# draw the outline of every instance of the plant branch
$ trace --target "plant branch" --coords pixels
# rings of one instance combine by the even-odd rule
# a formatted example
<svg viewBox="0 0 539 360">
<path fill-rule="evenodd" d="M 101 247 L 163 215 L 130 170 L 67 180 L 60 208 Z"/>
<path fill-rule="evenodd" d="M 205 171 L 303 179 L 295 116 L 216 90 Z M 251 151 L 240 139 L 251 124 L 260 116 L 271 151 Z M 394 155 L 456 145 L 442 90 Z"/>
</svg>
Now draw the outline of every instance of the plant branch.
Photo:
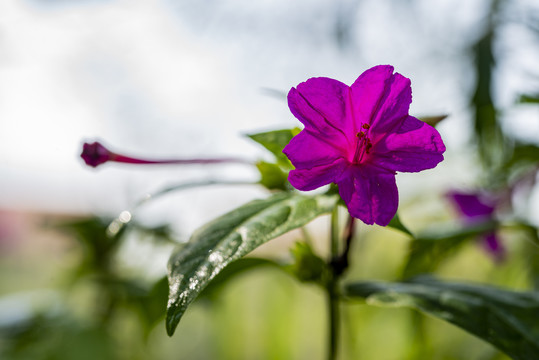
<svg viewBox="0 0 539 360">
<path fill-rule="evenodd" d="M 338 286 L 340 278 L 348 267 L 349 263 L 349 254 L 351 245 L 353 238 L 355 226 L 355 219 L 350 216 L 343 237 L 345 243 L 343 252 L 339 255 L 339 242 L 340 238 L 338 211 L 337 206 L 332 213 L 331 220 L 331 245 L 330 247 L 331 253 L 328 265 L 331 273 L 330 278 L 326 286 L 328 302 L 329 326 L 329 342 L 327 360 L 336 360 L 338 344 L 340 321 L 339 297 Z"/>
<path fill-rule="evenodd" d="M 340 277 L 345 271 L 349 265 L 349 254 L 354 233 L 355 227 L 355 218 L 350 215 L 344 236 L 345 242 L 345 247 L 342 253 L 339 255 L 332 256 L 331 264 L 330 264 L 334 274 L 336 277 Z"/>
<path fill-rule="evenodd" d="M 337 349 L 339 334 L 339 311 L 337 289 L 337 276 L 332 265 L 335 258 L 338 257 L 339 243 L 339 215 L 338 217 L 339 208 L 337 205 L 333 211 L 331 217 L 331 231 L 330 258 L 328 266 L 331 272 L 329 280 L 326 287 L 329 321 L 329 340 L 327 358 L 328 360 L 332 360 L 336 359 Z"/>
</svg>

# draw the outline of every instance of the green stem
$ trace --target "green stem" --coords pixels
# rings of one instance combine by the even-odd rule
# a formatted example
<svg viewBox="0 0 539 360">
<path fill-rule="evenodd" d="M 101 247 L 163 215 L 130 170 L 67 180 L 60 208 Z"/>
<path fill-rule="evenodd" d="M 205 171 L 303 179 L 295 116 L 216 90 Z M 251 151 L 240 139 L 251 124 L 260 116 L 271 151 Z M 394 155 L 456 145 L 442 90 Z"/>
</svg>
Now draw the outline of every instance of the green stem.
<svg viewBox="0 0 539 360">
<path fill-rule="evenodd" d="M 146 203 L 161 197 L 169 193 L 177 191 L 186 190 L 193 188 L 217 185 L 254 185 L 259 184 L 254 182 L 238 181 L 214 180 L 204 180 L 206 181 L 185 182 L 169 186 L 151 194 L 147 194 L 144 198 L 140 199 L 131 209 L 123 211 L 121 214 L 110 223 L 106 233 L 110 236 L 115 236 L 123 229 L 124 225 L 131 220 L 131 214 L 137 209 Z M 130 216 L 127 220 L 122 219 L 121 217 L 125 212 Z"/>
<path fill-rule="evenodd" d="M 198 187 L 202 187 L 218 185 L 254 185 L 258 184 L 254 182 L 239 181 L 213 180 L 206 180 L 202 181 L 186 182 L 168 186 L 154 193 L 146 195 L 145 197 L 141 199 L 135 204 L 135 209 L 142 205 L 150 201 L 172 192 L 180 191 Z"/>
<path fill-rule="evenodd" d="M 328 266 L 331 273 L 326 288 L 328 303 L 329 325 L 329 343 L 327 360 L 336 360 L 339 336 L 340 320 L 339 298 L 338 285 L 340 278 L 348 267 L 349 263 L 349 253 L 354 233 L 355 223 L 355 219 L 350 216 L 345 232 L 343 236 L 345 243 L 344 251 L 339 255 L 339 243 L 341 239 L 339 228 L 338 207 L 332 211 L 331 222 L 331 247 L 330 245 L 331 254 Z"/>
<path fill-rule="evenodd" d="M 331 245 L 330 252 L 331 260 L 332 260 L 338 256 L 339 246 L 340 235 L 339 226 L 339 216 L 338 212 L 339 208 L 340 207 L 336 206 L 333 211 L 331 215 Z"/>
<path fill-rule="evenodd" d="M 339 310 L 338 297 L 336 292 L 337 286 L 337 277 L 332 266 L 334 259 L 338 258 L 339 244 L 339 218 L 338 214 L 339 208 L 337 205 L 331 214 L 331 239 L 329 267 L 331 271 L 331 275 L 326 287 L 329 321 L 329 342 L 327 358 L 328 360 L 332 360 L 336 359 L 338 341 L 339 331 Z"/>
<path fill-rule="evenodd" d="M 336 281 L 332 280 L 328 285 L 327 290 L 328 303 L 329 323 L 329 343 L 327 360 L 336 360 L 339 335 L 340 318 L 339 303 L 338 295 L 336 289 Z"/>
</svg>

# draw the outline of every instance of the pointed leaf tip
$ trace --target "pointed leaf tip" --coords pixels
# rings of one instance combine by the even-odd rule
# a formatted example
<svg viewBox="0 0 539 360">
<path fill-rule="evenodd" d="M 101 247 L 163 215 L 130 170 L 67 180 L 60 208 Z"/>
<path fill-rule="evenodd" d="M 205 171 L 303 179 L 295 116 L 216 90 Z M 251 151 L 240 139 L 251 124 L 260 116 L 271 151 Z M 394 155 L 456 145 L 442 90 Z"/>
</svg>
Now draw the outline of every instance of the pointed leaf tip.
<svg viewBox="0 0 539 360">
<path fill-rule="evenodd" d="M 252 201 L 214 220 L 197 230 L 192 236 L 189 242 L 174 252 L 170 258 L 168 268 L 169 290 L 169 299 L 166 318 L 166 327 L 169 337 L 173 334 L 182 316 L 189 305 L 212 280 L 227 266 L 232 262 L 242 257 L 264 243 L 291 230 L 306 224 L 318 216 L 332 211 L 338 200 L 338 195 L 321 194 L 314 197 L 290 193 L 280 193 L 263 200 Z"/>
<path fill-rule="evenodd" d="M 398 214 L 397 212 L 388 225 L 388 227 L 398 230 L 413 238 L 414 238 L 414 236 L 412 232 L 402 223 Z"/>
</svg>

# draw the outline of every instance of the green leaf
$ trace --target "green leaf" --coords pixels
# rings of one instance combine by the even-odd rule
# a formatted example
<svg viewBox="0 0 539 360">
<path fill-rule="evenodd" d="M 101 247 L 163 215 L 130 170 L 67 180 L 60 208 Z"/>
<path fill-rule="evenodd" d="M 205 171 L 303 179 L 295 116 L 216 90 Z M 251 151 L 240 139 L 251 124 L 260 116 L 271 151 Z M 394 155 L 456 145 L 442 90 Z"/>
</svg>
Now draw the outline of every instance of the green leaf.
<svg viewBox="0 0 539 360">
<path fill-rule="evenodd" d="M 210 300 L 216 298 L 219 292 L 228 282 L 236 278 L 237 276 L 249 271 L 263 267 L 272 267 L 280 269 L 282 267 L 276 262 L 271 260 L 259 258 L 253 258 L 249 257 L 239 259 L 232 262 L 217 275 L 212 280 L 203 290 L 199 295 L 197 299 L 206 298 Z"/>
<path fill-rule="evenodd" d="M 141 225 L 135 222 L 131 222 L 132 228 L 140 233 L 141 235 L 146 236 L 148 240 L 157 243 L 177 243 L 172 234 L 171 227 L 167 224 L 159 225 L 151 227 Z"/>
<path fill-rule="evenodd" d="M 414 236 L 412 232 L 402 223 L 398 215 L 398 213 L 395 214 L 395 215 L 388 225 L 388 227 L 398 230 L 414 238 Z"/>
<path fill-rule="evenodd" d="M 360 282 L 348 284 L 345 289 L 346 296 L 365 298 L 367 303 L 372 305 L 398 307 L 410 307 L 453 324 L 490 343 L 514 359 L 521 360 L 536 359 L 539 352 L 539 323 L 536 318 L 539 311 L 539 293 L 533 292 L 515 292 L 489 286 L 444 282 L 429 278 L 423 278 L 404 283 Z"/>
<path fill-rule="evenodd" d="M 287 180 L 288 174 L 283 171 L 277 164 L 268 163 L 268 162 L 261 161 L 256 164 L 261 176 L 260 184 L 270 190 L 287 190 Z"/>
<path fill-rule="evenodd" d="M 535 104 L 539 104 L 539 94 L 534 94 L 532 95 L 522 94 L 517 101 L 517 103 L 524 103 Z"/>
<path fill-rule="evenodd" d="M 443 120 L 447 118 L 449 116 L 445 114 L 443 115 L 431 116 L 427 116 L 421 117 L 418 119 L 434 127 Z"/>
<path fill-rule="evenodd" d="M 72 281 L 76 280 L 80 277 L 89 273 L 107 273 L 109 270 L 116 251 L 119 247 L 124 238 L 127 226 L 120 227 L 115 234 L 111 234 L 108 229 L 112 220 L 98 217 L 91 217 L 89 218 L 52 225 L 59 229 L 75 236 L 74 237 L 83 248 L 84 257 L 76 270 L 71 273 Z"/>
<path fill-rule="evenodd" d="M 279 164 L 283 166 L 288 168 L 292 168 L 292 166 L 288 159 L 282 152 L 283 148 L 289 143 L 292 138 L 298 134 L 301 130 L 298 128 L 291 129 L 278 130 L 247 135 L 248 137 L 257 142 L 263 146 L 273 154 L 274 154 Z"/>
<path fill-rule="evenodd" d="M 474 125 L 475 135 L 479 146 L 478 150 L 486 170 L 494 170 L 503 162 L 508 151 L 507 147 L 508 145 L 500 124 L 500 120 L 493 102 L 491 93 L 494 63 L 493 47 L 494 37 L 494 26 L 491 21 L 488 25 L 488 29 L 483 36 L 477 42 L 473 48 L 475 59 L 476 87 L 471 103 L 474 113 Z M 492 2 L 493 7 L 492 12 L 496 11 L 494 8 L 498 2 Z"/>
<path fill-rule="evenodd" d="M 432 234 L 426 234 L 420 235 L 410 243 L 410 253 L 403 272 L 403 277 L 408 278 L 433 271 L 440 263 L 448 259 L 448 257 L 456 252 L 465 242 L 478 236 L 494 230 L 497 226 L 497 222 L 489 221 L 486 222 L 449 231 L 442 231 Z"/>
<path fill-rule="evenodd" d="M 218 273 L 233 261 L 237 260 L 264 243 L 291 230 L 306 224 L 319 215 L 330 212 L 337 203 L 338 196 L 319 195 L 314 197 L 289 193 L 278 193 L 266 199 L 252 201 L 212 221 L 196 231 L 192 236 L 189 242 L 172 254 L 168 265 L 169 295 L 166 323 L 168 335 L 172 335 L 176 327 L 187 307 Z"/>
<path fill-rule="evenodd" d="M 328 282 L 331 276 L 330 270 L 326 262 L 314 252 L 311 246 L 305 242 L 296 242 L 294 247 L 291 249 L 291 253 L 294 259 L 294 263 L 289 266 L 288 269 L 300 282 L 313 282 L 325 286 Z"/>
<path fill-rule="evenodd" d="M 515 145 L 511 158 L 505 163 L 505 169 L 509 170 L 517 165 L 528 164 L 537 164 L 539 157 L 539 146 L 532 144 L 527 144 L 519 143 Z"/>
</svg>

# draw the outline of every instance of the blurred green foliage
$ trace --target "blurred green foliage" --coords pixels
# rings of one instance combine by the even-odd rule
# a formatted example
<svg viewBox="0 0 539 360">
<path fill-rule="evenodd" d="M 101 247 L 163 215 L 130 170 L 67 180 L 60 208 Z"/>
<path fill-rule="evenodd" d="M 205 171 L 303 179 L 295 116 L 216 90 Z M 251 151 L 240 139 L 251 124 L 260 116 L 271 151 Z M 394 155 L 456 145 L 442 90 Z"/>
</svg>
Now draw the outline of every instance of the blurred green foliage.
<svg viewBox="0 0 539 360">
<path fill-rule="evenodd" d="M 10 321 L 0 323 L 0 356 L 4 359 L 110 359 L 124 358 L 141 359 L 147 358 L 144 354 L 136 355 L 138 345 L 131 350 L 125 352 L 126 356 L 122 356 L 116 332 L 118 331 L 116 322 L 129 314 L 137 323 L 137 330 L 131 332 L 133 344 L 144 343 L 157 322 L 163 318 L 168 292 L 168 284 L 165 276 L 152 284 L 119 270 L 117 264 L 117 253 L 128 236 L 139 235 L 148 241 L 161 242 L 172 242 L 169 228 L 165 226 L 150 228 L 135 223 L 123 224 L 115 234 L 111 234 L 110 225 L 115 223 L 111 219 L 91 218 L 54 225 L 55 229 L 68 235 L 81 256 L 76 264 L 63 275 L 63 280 L 56 290 L 55 303 L 47 307 L 39 306 L 37 311 L 30 306 L 19 309 L 20 313 Z M 71 304 L 73 297 L 77 297 L 83 287 L 86 300 Z M 36 303 L 45 294 L 31 294 Z M 47 262 L 47 258 L 41 258 L 44 266 Z M 25 294 L 15 295 L 24 299 Z"/>
<path fill-rule="evenodd" d="M 56 261 L 71 264 L 56 269 L 57 283 L 42 286 L 39 271 L 48 272 L 54 265 L 49 253 L 40 254 L 33 261 L 33 273 L 28 262 L 10 262 L 10 255 L 0 255 L 3 279 L 28 277 L 34 289 L 46 289 L 29 293 L 17 293 L 17 284 L 2 284 L 0 303 L 0 358 L 5 359 L 217 359 L 321 359 L 325 352 L 327 317 L 323 286 L 328 280 L 328 253 L 326 241 L 329 235 L 315 226 L 316 236 L 303 238 L 293 246 L 290 254 L 284 249 L 282 259 L 245 257 L 227 264 L 198 295 L 198 299 L 185 315 L 173 339 L 167 338 L 164 323 L 169 284 L 166 277 L 146 279 L 118 266 L 118 260 L 129 237 L 136 236 L 152 243 L 153 247 L 177 245 L 168 226 L 146 227 L 135 222 L 121 223 L 97 217 L 57 225 L 67 236 L 77 256 L 65 254 Z M 452 221 L 431 224 L 428 228 L 411 231 L 397 215 L 389 226 L 401 232 L 383 229 L 360 230 L 351 250 L 350 267 L 345 275 L 346 293 L 350 298 L 367 298 L 367 303 L 349 299 L 343 302 L 339 351 L 341 359 L 434 360 L 466 359 L 499 360 L 508 358 L 482 338 L 518 359 L 534 359 L 537 351 L 537 290 L 539 286 L 539 237 L 537 227 L 516 215 L 508 204 L 503 215 L 494 221 L 459 226 Z M 473 56 L 475 81 L 469 100 L 473 127 L 472 145 L 482 169 L 477 187 L 505 196 L 522 186 L 523 179 L 534 182 L 539 164 L 539 145 L 522 141 L 505 132 L 493 91 L 496 76 L 498 31 L 505 21 L 501 11 L 508 1 L 493 0 L 485 17 L 485 28 L 467 50 Z M 271 191 L 290 192 L 286 174 L 293 167 L 281 150 L 300 129 L 291 129 L 247 135 L 273 154 L 273 161 L 262 161 L 257 164 L 261 185 Z M 499 232 L 508 249 L 507 260 L 497 264 L 476 245 L 478 237 L 489 231 Z M 537 106 L 536 92 L 520 95 L 513 106 Z M 436 127 L 446 116 L 432 116 L 422 119 Z M 413 278 L 423 274 L 436 275 L 440 280 Z M 491 285 L 486 287 L 461 284 L 472 281 Z M 207 247 L 196 256 L 208 256 Z M 438 318 L 423 316 L 417 309 Z M 448 219 L 448 211 L 437 218 Z M 385 305 L 393 308 L 381 308 L 369 305 Z M 237 223 L 231 223 L 231 229 L 239 228 Z M 111 223 L 118 226 L 111 232 Z M 335 193 L 335 186 L 327 194 Z"/>
</svg>

